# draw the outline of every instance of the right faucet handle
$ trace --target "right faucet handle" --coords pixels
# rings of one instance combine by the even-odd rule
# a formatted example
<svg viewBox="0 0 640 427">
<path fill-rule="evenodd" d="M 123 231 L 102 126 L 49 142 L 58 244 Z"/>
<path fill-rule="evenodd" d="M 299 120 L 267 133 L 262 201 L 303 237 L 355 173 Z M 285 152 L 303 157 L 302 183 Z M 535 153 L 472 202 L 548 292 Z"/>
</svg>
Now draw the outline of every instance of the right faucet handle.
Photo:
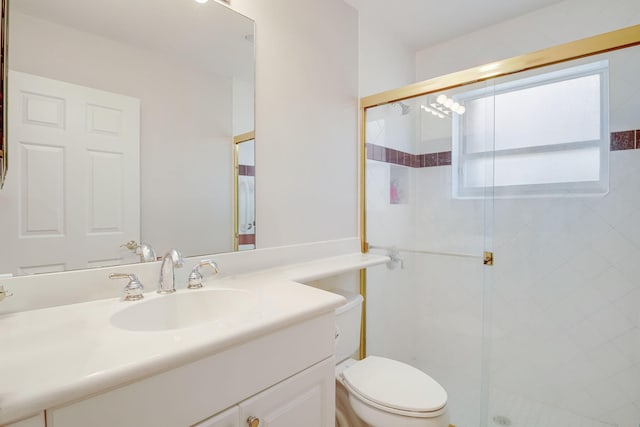
<svg viewBox="0 0 640 427">
<path fill-rule="evenodd" d="M 189 276 L 188 285 L 187 287 L 190 289 L 195 289 L 203 287 L 202 283 L 203 277 L 201 269 L 207 266 L 211 268 L 214 274 L 219 274 L 220 270 L 219 266 L 212 260 L 203 260 L 198 263 L 192 270 Z"/>
<path fill-rule="evenodd" d="M 142 299 L 144 290 L 143 285 L 135 274 L 111 273 L 108 278 L 113 279 L 128 278 L 129 282 L 124 289 L 124 301 L 133 301 Z"/>
</svg>

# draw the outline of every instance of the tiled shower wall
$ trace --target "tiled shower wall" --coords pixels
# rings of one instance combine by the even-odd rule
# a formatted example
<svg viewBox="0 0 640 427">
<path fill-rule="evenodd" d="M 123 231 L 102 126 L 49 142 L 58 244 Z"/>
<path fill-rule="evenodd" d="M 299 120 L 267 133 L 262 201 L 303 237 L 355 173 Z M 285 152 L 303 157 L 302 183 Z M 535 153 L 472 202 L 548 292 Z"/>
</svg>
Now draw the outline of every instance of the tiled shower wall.
<svg viewBox="0 0 640 427">
<path fill-rule="evenodd" d="M 484 246 L 485 215 L 495 217 L 492 233 L 496 262 L 487 279 L 492 301 L 488 317 L 491 325 L 490 384 L 492 388 L 552 407 L 560 407 L 585 419 L 591 418 L 625 427 L 636 427 L 640 421 L 640 283 L 640 227 L 636 224 L 640 214 L 640 149 L 611 152 L 611 190 L 607 196 L 580 198 L 498 199 L 491 209 L 483 200 L 453 200 L 450 195 L 451 166 L 412 169 L 412 206 L 387 207 L 398 212 L 405 210 L 416 226 L 411 233 L 395 235 L 408 247 L 466 254 L 480 254 Z M 405 270 L 376 269 L 369 285 L 370 331 L 386 330 L 384 339 L 370 332 L 370 353 L 387 355 L 414 364 L 441 382 L 449 392 L 452 421 L 460 425 L 474 425 L 480 414 L 480 397 L 482 347 L 483 269 L 478 259 L 405 254 Z M 378 162 L 368 162 L 380 181 L 370 180 L 368 185 L 380 185 L 386 178 L 384 171 L 394 166 Z M 374 210 L 373 216 L 398 230 L 391 213 Z"/>
<path fill-rule="evenodd" d="M 370 235 L 369 241 L 409 248 L 479 255 L 485 246 L 485 218 L 496 217 L 487 224 L 497 261 L 487 277 L 478 259 L 403 253 L 405 269 L 371 271 L 369 286 L 369 354 L 386 355 L 415 365 L 441 382 L 448 392 L 453 423 L 462 426 L 476 424 L 481 412 L 481 391 L 484 288 L 489 286 L 492 302 L 486 317 L 490 325 L 490 388 L 534 405 L 563 410 L 581 425 L 591 419 L 626 427 L 636 427 L 640 422 L 640 268 L 640 228 L 637 221 L 640 216 L 640 152 L 615 135 L 631 135 L 627 132 L 612 135 L 610 192 L 606 196 L 565 198 L 499 199 L 491 206 L 482 200 L 456 200 L 451 197 L 451 166 L 411 168 L 411 196 L 409 205 L 388 206 L 389 169 L 400 166 L 378 161 L 368 161 L 370 197 L 369 221 L 386 225 Z M 491 409 L 489 416 L 513 414 Z"/>
<path fill-rule="evenodd" d="M 610 192 L 606 196 L 583 198 L 515 200 L 495 200 L 495 250 L 499 260 L 494 270 L 492 322 L 493 326 L 492 377 L 495 386 L 536 400 L 568 408 L 573 412 L 627 427 L 637 427 L 640 423 L 640 300 L 640 230 L 637 219 L 640 214 L 640 149 L 611 152 Z"/>
<path fill-rule="evenodd" d="M 390 204 L 391 168 L 404 168 L 410 165 L 415 139 L 413 114 L 403 116 L 392 106 L 386 106 L 368 114 L 367 137 L 368 154 L 384 161 L 367 161 L 367 218 L 372 227 L 368 227 L 367 239 L 372 245 L 385 246 L 404 246 L 412 244 L 413 240 L 415 219 L 415 210 L 412 203 Z M 416 342 L 415 331 L 416 314 L 413 308 L 415 289 L 413 281 L 414 274 L 410 263 L 406 263 L 407 268 L 390 270 L 385 267 L 379 267 L 369 270 L 367 309 L 374 314 L 367 319 L 368 354 L 383 355 L 415 365 L 416 351 Z M 415 178 L 413 169 L 408 167 L 408 191 L 410 195 L 415 191 Z"/>
<path fill-rule="evenodd" d="M 604 197 L 575 198 L 505 199 L 495 200 L 493 233 L 496 262 L 489 277 L 491 289 L 491 386 L 542 403 L 567 409 L 579 415 L 628 427 L 636 427 L 640 422 L 640 269 L 640 229 L 636 220 L 640 214 L 640 150 L 611 152 L 611 191 Z M 418 323 L 421 366 L 439 376 L 455 390 L 464 386 L 466 376 L 476 372 L 472 367 L 465 372 L 470 357 L 480 358 L 479 345 L 473 346 L 473 338 L 461 339 L 460 335 L 472 335 L 480 330 L 482 295 L 481 272 L 466 260 L 424 256 L 417 268 L 416 300 L 421 302 L 422 317 Z M 481 224 L 463 215 L 470 210 L 461 204 L 472 203 L 478 211 L 484 208 L 478 201 L 462 201 L 458 205 L 438 184 L 446 184 L 451 171 L 446 168 L 423 169 L 423 183 L 433 183 L 419 188 L 416 197 L 421 244 L 439 244 L 461 251 L 463 244 L 445 243 L 450 237 L 454 241 L 470 233 L 477 251 L 482 235 L 473 235 L 473 230 L 481 230 Z M 435 218 L 432 209 L 437 206 L 439 212 Z"/>
<path fill-rule="evenodd" d="M 255 176 L 255 166 L 251 165 L 247 165 L 239 164 L 238 167 L 238 175 L 243 176 Z"/>
<path fill-rule="evenodd" d="M 367 327 L 368 354 L 379 355 L 403 361 L 424 370 L 444 386 L 449 396 L 448 403 L 452 423 L 459 426 L 477 426 L 480 415 L 480 394 L 482 335 L 482 265 L 478 258 L 455 258 L 414 254 L 403 251 L 404 268 L 391 269 L 380 267 L 368 270 Z M 484 204 L 479 201 L 457 201 L 450 198 L 450 166 L 411 168 L 380 161 L 367 161 L 367 196 L 368 240 L 372 245 L 481 254 L 484 221 L 477 209 Z M 408 204 L 389 205 L 389 183 L 391 168 L 408 168 L 410 179 L 410 195 Z"/>
</svg>

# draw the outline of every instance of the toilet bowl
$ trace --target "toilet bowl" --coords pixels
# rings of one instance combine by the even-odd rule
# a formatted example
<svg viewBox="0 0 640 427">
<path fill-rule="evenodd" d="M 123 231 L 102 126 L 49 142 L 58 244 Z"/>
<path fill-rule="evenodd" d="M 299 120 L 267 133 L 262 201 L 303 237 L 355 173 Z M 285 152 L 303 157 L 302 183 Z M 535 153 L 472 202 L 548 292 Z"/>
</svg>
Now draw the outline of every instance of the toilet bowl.
<svg viewBox="0 0 640 427">
<path fill-rule="evenodd" d="M 359 346 L 359 337 L 363 296 L 335 289 L 333 292 L 341 294 L 347 299 L 347 303 L 336 310 L 336 411 L 336 427 L 449 427 L 449 420 L 446 406 L 447 394 L 443 387 L 425 373 L 405 363 L 382 357 L 370 356 L 360 361 L 349 358 Z"/>
</svg>

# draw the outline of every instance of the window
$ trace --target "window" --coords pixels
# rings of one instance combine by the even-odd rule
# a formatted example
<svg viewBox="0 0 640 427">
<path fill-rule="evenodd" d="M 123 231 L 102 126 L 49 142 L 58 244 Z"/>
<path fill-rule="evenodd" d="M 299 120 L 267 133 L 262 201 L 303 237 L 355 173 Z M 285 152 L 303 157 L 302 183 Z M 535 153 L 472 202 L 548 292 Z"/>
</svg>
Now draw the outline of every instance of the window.
<svg viewBox="0 0 640 427">
<path fill-rule="evenodd" d="M 464 114 L 453 114 L 453 190 L 455 198 L 472 198 L 483 197 L 487 187 L 492 189 L 496 197 L 516 197 L 588 194 L 605 194 L 608 190 L 609 128 L 608 117 L 608 61 L 593 63 L 542 74 L 456 95 L 454 100 L 465 107 Z"/>
</svg>

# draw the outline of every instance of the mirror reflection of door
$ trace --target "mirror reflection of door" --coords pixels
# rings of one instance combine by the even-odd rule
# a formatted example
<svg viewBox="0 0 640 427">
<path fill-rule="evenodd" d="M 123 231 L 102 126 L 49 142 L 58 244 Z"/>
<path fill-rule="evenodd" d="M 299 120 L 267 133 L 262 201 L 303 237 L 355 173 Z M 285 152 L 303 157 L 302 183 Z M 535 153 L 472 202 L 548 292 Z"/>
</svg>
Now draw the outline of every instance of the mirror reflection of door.
<svg viewBox="0 0 640 427">
<path fill-rule="evenodd" d="M 10 77 L 7 81 L 12 85 L 5 98 L 7 119 L 10 165 L 5 186 L 0 192 L 0 273 L 23 275 L 135 263 L 154 256 L 139 245 L 145 241 L 161 256 L 175 246 L 186 256 L 204 256 L 232 251 L 234 244 L 233 147 L 230 138 L 254 129 L 254 21 L 217 2 L 202 4 L 181 0 L 143 0 L 108 2 L 80 2 L 76 0 L 10 0 L 8 50 L 11 70 L 70 85 L 66 89 L 28 86 L 16 89 Z M 139 107 L 133 112 L 116 99 L 96 98 L 90 93 L 84 107 L 78 105 L 79 87 L 137 99 Z M 136 141 L 117 141 L 119 137 L 129 132 L 136 116 Z M 140 23 L 148 19 L 151 8 L 154 22 L 141 30 Z M 73 97 L 65 92 L 73 87 Z"/>
<path fill-rule="evenodd" d="M 255 241 L 256 228 L 255 217 L 255 162 L 254 149 L 255 141 L 253 131 L 234 137 L 235 151 L 234 161 L 235 165 L 235 175 L 234 180 L 235 192 L 235 251 L 247 250 L 256 248 Z"/>
<path fill-rule="evenodd" d="M 140 240 L 139 138 L 140 101 L 135 98 L 20 72 L 10 71 L 9 142 L 13 157 L 13 172 L 0 195 L 0 216 L 3 220 L 0 230 L 0 241 L 10 249 L 0 260 L 0 273 L 19 275 L 53 272 L 136 262 L 138 256 L 121 248 L 121 244 L 131 239 Z"/>
</svg>

